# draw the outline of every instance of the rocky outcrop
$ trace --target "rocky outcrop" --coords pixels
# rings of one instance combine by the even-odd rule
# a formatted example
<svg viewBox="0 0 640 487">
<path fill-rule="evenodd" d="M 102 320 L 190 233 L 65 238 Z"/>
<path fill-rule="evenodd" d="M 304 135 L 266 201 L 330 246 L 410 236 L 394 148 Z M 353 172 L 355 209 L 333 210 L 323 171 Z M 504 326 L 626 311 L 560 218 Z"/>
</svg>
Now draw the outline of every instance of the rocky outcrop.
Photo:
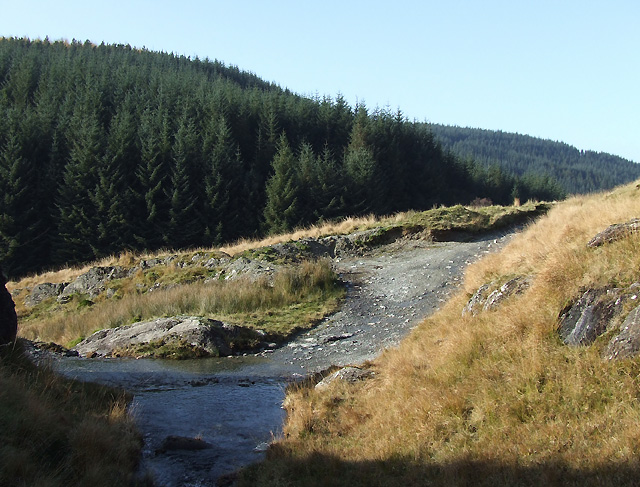
<svg viewBox="0 0 640 487">
<path fill-rule="evenodd" d="M 13 341 L 16 339 L 17 331 L 17 316 L 15 310 L 15 304 L 10 293 L 6 287 L 6 279 L 1 268 L 0 269 L 0 345 L 4 345 Z"/>
<path fill-rule="evenodd" d="M 604 358 L 610 360 L 627 358 L 635 356 L 640 352 L 640 306 L 639 306 L 629 313 L 620 328 L 620 333 L 610 341 L 604 353 Z"/>
<path fill-rule="evenodd" d="M 354 383 L 371 377 L 375 374 L 372 371 L 356 367 L 348 366 L 334 372 L 325 378 L 314 387 L 319 390 L 325 389 L 332 383 L 337 380 L 341 380 L 350 383 Z"/>
<path fill-rule="evenodd" d="M 591 344 L 602 334 L 610 328 L 613 319 L 621 314 L 623 308 L 623 304 L 627 297 L 620 289 L 589 289 L 582 294 L 579 299 L 564 309 L 560 316 L 560 324 L 558 332 L 564 344 L 575 346 Z"/>
<path fill-rule="evenodd" d="M 35 286 L 25 300 L 25 306 L 32 307 L 37 305 L 43 301 L 51 298 L 58 297 L 68 283 L 42 283 Z"/>
<path fill-rule="evenodd" d="M 524 276 L 519 276 L 509 280 L 498 287 L 499 283 L 495 282 L 485 284 L 476 290 L 464 308 L 462 314 L 470 314 L 475 315 L 482 311 L 488 311 L 496 309 L 504 300 L 511 296 L 523 293 L 530 287 L 532 278 Z"/>
<path fill-rule="evenodd" d="M 257 346 L 262 338 L 260 333 L 233 325 L 226 324 L 216 320 L 197 317 L 172 317 L 137 323 L 116 328 L 100 330 L 81 342 L 73 348 L 83 357 L 104 357 L 123 356 L 181 358 L 212 356 L 226 356 L 232 354 L 236 348 Z"/>
<path fill-rule="evenodd" d="M 640 229 L 640 219 L 633 219 L 628 222 L 611 225 L 595 236 L 588 242 L 587 246 L 592 248 L 597 247 L 614 242 L 627 237 L 632 234 L 638 232 Z"/>
<path fill-rule="evenodd" d="M 106 282 L 115 279 L 120 279 L 128 276 L 128 271 L 119 266 L 109 266 L 107 267 L 94 267 L 74 280 L 63 289 L 58 299 L 64 299 L 74 294 L 87 295 L 91 297 L 96 297 L 105 290 Z"/>
</svg>

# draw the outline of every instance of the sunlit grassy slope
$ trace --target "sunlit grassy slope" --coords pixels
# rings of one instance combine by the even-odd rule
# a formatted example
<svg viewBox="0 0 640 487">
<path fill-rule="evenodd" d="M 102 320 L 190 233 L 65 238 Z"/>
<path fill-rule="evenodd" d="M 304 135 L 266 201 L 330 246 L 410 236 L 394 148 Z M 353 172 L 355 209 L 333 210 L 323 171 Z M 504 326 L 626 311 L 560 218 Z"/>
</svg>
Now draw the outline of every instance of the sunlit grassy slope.
<svg viewBox="0 0 640 487">
<path fill-rule="evenodd" d="M 485 258 L 468 269 L 462 291 L 416 329 L 398 348 L 389 350 L 369 366 L 375 373 L 374 378 L 351 386 L 338 381 L 323 391 L 302 387 L 291 391 L 286 401 L 288 416 L 283 439 L 272 447 L 265 463 L 243 472 L 242 485 L 340 485 L 359 486 L 428 485 L 636 485 L 640 474 L 640 359 L 607 362 L 600 355 L 610 336 L 602 337 L 591 347 L 570 348 L 562 344 L 556 333 L 560 311 L 586 287 L 603 285 L 624 286 L 640 281 L 640 235 L 634 234 L 618 242 L 595 249 L 586 248 L 589 239 L 609 225 L 640 217 L 640 185 L 632 184 L 604 194 L 568 199 L 515 238 L 502 252 Z M 520 275 L 532 276 L 532 285 L 524 294 L 511 297 L 495 310 L 463 316 L 461 310 L 478 286 L 491 281 L 503 282 Z"/>
<path fill-rule="evenodd" d="M 218 271 L 191 263 L 195 254 L 261 257 L 269 253 L 258 250 L 275 244 L 309 238 L 344 234 L 362 230 L 377 229 L 374 233 L 362 238 L 361 246 L 372 247 L 403 235 L 416 235 L 420 238 L 437 238 L 447 232 L 479 232 L 529 218 L 547 210 L 547 204 L 529 203 L 525 205 L 507 207 L 495 206 L 472 208 L 460 206 L 437 208 L 428 211 L 404 213 L 382 218 L 366 217 L 315 226 L 284 235 L 273 236 L 263 240 L 243 241 L 218 249 L 204 249 L 139 256 L 126 253 L 78 268 L 60 270 L 26 278 L 10 285 L 11 290 L 23 289 L 16 301 L 20 324 L 19 335 L 29 339 L 51 341 L 68 346 L 98 330 L 127 324 L 137 321 L 177 315 L 198 315 L 265 331 L 274 339 L 283 339 L 300 329 L 307 327 L 336 310 L 344 291 L 327 262 L 320 259 L 283 267 L 272 279 L 242 279 L 234 280 L 214 279 Z M 93 266 L 119 266 L 130 270 L 142 259 L 163 258 L 170 254 L 174 257 L 173 264 L 138 270 L 128 277 L 110 282 L 111 298 L 104 293 L 94 299 L 75 294 L 68 303 L 59 303 L 54 297 L 31 308 L 24 305 L 28 289 L 42 282 L 69 282 Z M 151 292 L 145 291 L 155 284 L 161 287 Z"/>
</svg>

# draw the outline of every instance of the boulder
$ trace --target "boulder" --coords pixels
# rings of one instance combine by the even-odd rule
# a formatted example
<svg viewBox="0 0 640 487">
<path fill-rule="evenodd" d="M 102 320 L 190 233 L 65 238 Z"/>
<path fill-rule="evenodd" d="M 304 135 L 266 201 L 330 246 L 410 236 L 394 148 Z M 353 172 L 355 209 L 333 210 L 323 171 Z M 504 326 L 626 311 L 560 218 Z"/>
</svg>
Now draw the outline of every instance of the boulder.
<svg viewBox="0 0 640 487">
<path fill-rule="evenodd" d="M 372 377 L 374 374 L 372 371 L 350 366 L 348 366 L 336 371 L 325 378 L 314 387 L 319 390 L 325 389 L 332 383 L 337 380 L 341 380 L 352 383 Z"/>
<path fill-rule="evenodd" d="M 194 451 L 212 448 L 214 446 L 198 437 L 192 438 L 191 437 L 175 436 L 171 435 L 166 437 L 159 448 L 154 452 L 157 454 L 161 454 L 170 451 Z"/>
<path fill-rule="evenodd" d="M 6 287 L 6 279 L 1 268 L 0 269 L 0 345 L 8 344 L 16 339 L 17 331 L 17 316 L 15 310 L 15 304 L 10 293 Z"/>
<path fill-rule="evenodd" d="M 45 300 L 50 298 L 57 297 L 69 283 L 42 283 L 35 286 L 32 290 L 29 296 L 26 297 L 25 301 L 25 305 L 29 307 L 33 307 Z"/>
<path fill-rule="evenodd" d="M 601 246 L 605 244 L 611 243 L 626 237 L 633 233 L 637 232 L 640 228 L 640 219 L 633 219 L 628 222 L 611 225 L 595 236 L 588 242 L 587 246 L 593 248 Z"/>
<path fill-rule="evenodd" d="M 463 309 L 462 314 L 470 314 L 475 315 L 482 311 L 487 311 L 496 309 L 504 300 L 511 296 L 523 293 L 530 287 L 532 281 L 530 277 L 524 276 L 519 276 L 509 280 L 498 288 L 495 281 L 481 286 L 471 297 Z"/>
<path fill-rule="evenodd" d="M 578 300 L 564 309 L 560 316 L 560 325 L 557 331 L 565 344 L 574 346 L 591 344 L 602 334 L 610 328 L 612 320 L 622 312 L 626 297 L 620 289 L 611 289 L 602 288 L 598 289 L 590 289 L 584 292 Z"/>
<path fill-rule="evenodd" d="M 191 351 L 194 356 L 224 356 L 232 354 L 230 343 L 241 334 L 252 333 L 234 325 L 225 324 L 219 321 L 200 317 L 183 317 L 162 318 L 150 321 L 136 323 L 111 329 L 100 330 L 79 343 L 73 350 L 77 351 L 82 357 L 106 357 L 122 355 L 132 355 L 155 356 L 154 347 L 164 347 L 171 350 L 181 351 Z"/>
<path fill-rule="evenodd" d="M 65 287 L 59 297 L 59 299 L 64 300 L 74 294 L 81 294 L 88 295 L 92 297 L 96 297 L 105 290 L 105 283 L 110 280 L 123 278 L 128 276 L 128 271 L 119 266 L 108 266 L 106 267 L 94 267 L 77 278 Z"/>
<path fill-rule="evenodd" d="M 640 350 L 640 305 L 630 312 L 623 323 L 620 328 L 620 333 L 610 341 L 604 353 L 604 357 L 609 360 L 616 359 L 621 359 L 636 356 Z"/>
</svg>

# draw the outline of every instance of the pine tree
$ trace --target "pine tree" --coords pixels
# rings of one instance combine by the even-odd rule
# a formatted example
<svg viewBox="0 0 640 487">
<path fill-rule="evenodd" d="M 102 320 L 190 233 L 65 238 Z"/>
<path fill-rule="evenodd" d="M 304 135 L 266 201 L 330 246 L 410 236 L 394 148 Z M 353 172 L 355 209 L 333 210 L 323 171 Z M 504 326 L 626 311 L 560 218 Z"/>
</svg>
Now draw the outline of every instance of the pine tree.
<svg viewBox="0 0 640 487">
<path fill-rule="evenodd" d="M 347 184 L 347 199 L 348 211 L 353 214 L 363 214 L 374 210 L 376 200 L 383 196 L 376 190 L 381 182 L 378 166 L 372 150 L 368 143 L 366 133 L 368 122 L 368 117 L 364 107 L 359 107 L 354 126 L 351 133 L 350 142 L 345 152 L 343 165 Z"/>
<path fill-rule="evenodd" d="M 42 264 L 38 250 L 42 248 L 43 243 L 47 229 L 39 211 L 39 200 L 33 196 L 37 188 L 37 176 L 34 165 L 24 158 L 21 153 L 22 143 L 14 125 L 7 137 L 7 141 L 0 152 L 0 264 L 10 276 L 15 277 L 37 270 Z"/>
<path fill-rule="evenodd" d="M 62 185 L 59 190 L 57 205 L 59 211 L 57 221 L 58 240 L 56 244 L 56 262 L 61 263 L 74 263 L 93 260 L 99 253 L 95 231 L 97 224 L 93 195 L 98 182 L 98 170 L 103 153 L 103 131 L 98 120 L 98 113 L 95 106 L 91 106 L 90 99 L 79 103 L 74 114 L 68 139 L 71 146 L 69 160 L 64 170 Z M 87 98 L 91 98 L 90 93 Z"/>
<path fill-rule="evenodd" d="M 175 248 L 195 247 L 201 243 L 201 222 L 197 210 L 198 196 L 195 191 L 195 181 L 192 176 L 192 166 L 196 164 L 197 153 L 196 155 L 197 137 L 193 121 L 183 116 L 179 123 L 178 129 L 175 135 L 172 153 L 172 160 L 173 166 L 171 170 L 170 181 L 166 195 L 169 199 L 169 206 L 167 228 L 164 237 L 165 245 Z"/>
<path fill-rule="evenodd" d="M 136 146 L 136 133 L 133 116 L 128 105 L 123 105 L 111 122 L 105 155 L 98 171 L 98 180 L 96 189 L 93 199 L 96 210 L 96 245 L 101 255 L 109 255 L 135 246 L 133 235 L 135 222 L 133 213 L 134 203 L 134 198 L 131 185 L 139 156 Z"/>
<path fill-rule="evenodd" d="M 135 196 L 138 213 L 135 219 L 136 225 L 134 238 L 138 247 L 151 250 L 160 248 L 164 243 L 163 235 L 166 231 L 168 215 L 168 203 L 166 195 L 171 153 L 169 114 L 165 108 L 146 108 L 141 117 L 139 132 L 140 150 L 140 161 L 136 171 L 136 192 Z"/>
<path fill-rule="evenodd" d="M 204 155 L 208 158 L 204 181 L 205 200 L 204 204 L 205 238 L 207 244 L 219 244 L 237 237 L 241 234 L 239 217 L 241 212 L 242 184 L 242 162 L 238 146 L 234 141 L 231 131 L 224 116 L 220 116 L 213 124 L 204 141 Z"/>
<path fill-rule="evenodd" d="M 286 135 L 282 134 L 278 143 L 277 151 L 272 163 L 273 173 L 267 182 L 266 189 L 266 202 L 264 214 L 266 229 L 272 233 L 287 232 L 300 223 L 299 192 L 299 176 L 296 159 L 287 139 Z"/>
</svg>

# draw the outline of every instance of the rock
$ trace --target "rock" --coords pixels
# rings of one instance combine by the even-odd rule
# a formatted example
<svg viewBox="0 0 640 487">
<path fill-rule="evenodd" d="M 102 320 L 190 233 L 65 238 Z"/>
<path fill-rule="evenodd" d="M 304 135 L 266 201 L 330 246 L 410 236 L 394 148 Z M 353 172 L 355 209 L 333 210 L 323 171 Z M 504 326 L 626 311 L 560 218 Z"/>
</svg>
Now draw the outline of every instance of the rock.
<svg viewBox="0 0 640 487">
<path fill-rule="evenodd" d="M 640 350 L 640 305 L 630 312 L 621 326 L 621 332 L 610 341 L 604 353 L 604 357 L 609 360 L 629 358 L 637 355 Z"/>
<path fill-rule="evenodd" d="M 352 383 L 372 377 L 374 374 L 372 371 L 349 366 L 341 369 L 331 374 L 318 383 L 315 387 L 318 391 L 326 388 L 336 380 L 341 380 Z"/>
<path fill-rule="evenodd" d="M 530 287 L 531 283 L 531 279 L 526 277 L 521 276 L 512 279 L 503 284 L 498 290 L 494 290 L 487 298 L 483 308 L 484 311 L 496 309 L 500 303 L 510 296 L 522 293 Z"/>
<path fill-rule="evenodd" d="M 65 287 L 59 297 L 60 301 L 74 294 L 84 294 L 95 297 L 105 290 L 105 283 L 110 280 L 123 278 L 128 276 L 128 271 L 119 266 L 109 266 L 105 267 L 94 267 L 77 278 Z"/>
<path fill-rule="evenodd" d="M 469 300 L 463 309 L 462 313 L 463 315 L 468 314 L 476 315 L 480 310 L 482 310 L 489 294 L 489 290 L 493 283 L 486 283 L 477 289 L 476 291 Z"/>
<path fill-rule="evenodd" d="M 250 335 L 251 331 L 215 320 L 197 317 L 171 317 L 136 323 L 116 328 L 100 330 L 73 347 L 82 357 L 108 357 L 116 354 L 154 356 L 154 347 L 160 346 L 178 351 L 190 350 L 197 356 L 226 356 L 232 353 L 229 343 L 238 338 L 242 333 Z M 144 354 L 139 351 L 146 347 Z"/>
<path fill-rule="evenodd" d="M 25 306 L 32 307 L 49 298 L 57 297 L 68 283 L 42 283 L 35 286 L 25 300 Z"/>
<path fill-rule="evenodd" d="M 518 276 L 508 281 L 492 291 L 490 290 L 498 285 L 495 281 L 482 285 L 472 296 L 463 309 L 462 314 L 470 314 L 475 315 L 482 311 L 487 311 L 496 309 L 504 300 L 511 296 L 523 293 L 530 287 L 532 278 L 524 276 Z"/>
<path fill-rule="evenodd" d="M 574 346 L 583 345 L 588 345 L 594 342 L 596 338 L 606 331 L 610 326 L 611 321 L 622 312 L 622 304 L 626 298 L 619 289 L 588 289 L 576 302 L 564 309 L 560 316 L 560 325 L 558 329 L 558 333 L 565 344 Z"/>
<path fill-rule="evenodd" d="M 227 280 L 237 278 L 241 276 L 245 276 L 252 281 L 255 281 L 262 277 L 270 277 L 274 274 L 275 268 L 274 264 L 269 264 L 256 260 L 251 259 L 244 257 L 239 257 L 226 267 L 224 278 Z"/>
<path fill-rule="evenodd" d="M 172 435 L 165 438 L 160 447 L 154 453 L 159 454 L 165 453 L 168 451 L 195 451 L 212 448 L 214 446 L 200 438 L 196 438 L 177 436 Z"/>
<path fill-rule="evenodd" d="M 640 219 L 633 219 L 628 222 L 611 225 L 595 236 L 588 242 L 587 246 L 593 248 L 617 241 L 628 236 L 633 233 L 637 232 L 640 228 Z"/>
<path fill-rule="evenodd" d="M 17 316 L 15 310 L 15 304 L 10 293 L 6 288 L 6 279 L 1 268 L 0 269 L 0 345 L 4 345 L 12 342 L 16 339 L 17 331 Z"/>
</svg>

